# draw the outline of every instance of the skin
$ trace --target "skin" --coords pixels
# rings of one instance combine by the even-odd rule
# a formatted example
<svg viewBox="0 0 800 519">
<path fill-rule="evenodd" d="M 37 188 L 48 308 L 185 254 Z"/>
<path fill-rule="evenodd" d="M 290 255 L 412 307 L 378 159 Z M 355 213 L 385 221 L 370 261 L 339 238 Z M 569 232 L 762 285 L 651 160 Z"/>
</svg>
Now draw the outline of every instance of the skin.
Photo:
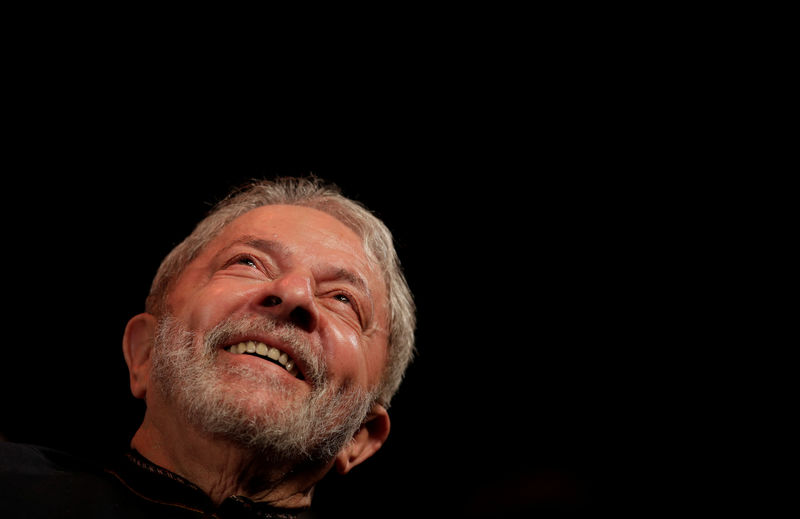
<svg viewBox="0 0 800 519">
<path fill-rule="evenodd" d="M 316 209 L 276 204 L 255 209 L 234 220 L 185 269 L 166 300 L 173 314 L 191 330 L 202 334 L 230 316 L 270 315 L 295 324 L 314 346 L 315 353 L 323 359 L 333 385 L 355 385 L 366 390 L 376 387 L 386 360 L 388 337 L 387 324 L 388 314 L 386 290 L 382 277 L 371 268 L 357 234 L 333 217 Z M 386 440 L 390 426 L 388 414 L 383 407 L 375 403 L 364 424 L 330 462 L 319 466 L 270 465 L 256 454 L 229 441 L 207 435 L 182 419 L 171 403 L 150 380 L 150 362 L 157 317 L 146 313 L 133 317 L 126 328 L 123 344 L 133 395 L 147 402 L 145 417 L 130 445 L 151 461 L 194 482 L 218 504 L 230 495 L 242 495 L 279 506 L 309 506 L 314 485 L 333 467 L 344 474 L 374 454 Z M 310 394 L 310 381 L 293 377 L 282 368 L 250 356 L 221 352 L 216 361 L 220 363 L 248 363 L 255 369 L 264 370 L 265 383 L 258 384 L 230 375 L 227 384 L 247 384 L 253 398 L 267 399 L 276 410 Z M 270 337 L 253 337 L 269 344 Z M 291 390 L 278 392 L 276 384 Z"/>
</svg>

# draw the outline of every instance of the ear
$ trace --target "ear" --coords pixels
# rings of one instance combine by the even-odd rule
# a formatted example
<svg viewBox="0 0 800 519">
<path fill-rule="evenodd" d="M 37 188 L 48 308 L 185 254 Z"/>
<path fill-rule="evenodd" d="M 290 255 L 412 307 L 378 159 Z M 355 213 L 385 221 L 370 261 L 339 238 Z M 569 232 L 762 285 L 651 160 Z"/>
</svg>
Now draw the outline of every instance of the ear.
<svg viewBox="0 0 800 519">
<path fill-rule="evenodd" d="M 123 354 L 129 370 L 131 391 L 134 397 L 144 399 L 149 381 L 150 373 L 150 362 L 156 326 L 156 319 L 152 314 L 142 313 L 131 318 L 127 324 L 123 339 Z"/>
<path fill-rule="evenodd" d="M 387 411 L 381 404 L 375 404 L 364 422 L 347 445 L 340 450 L 335 459 L 335 465 L 338 472 L 343 475 L 370 457 L 379 450 L 388 437 L 390 429 L 390 419 Z"/>
</svg>

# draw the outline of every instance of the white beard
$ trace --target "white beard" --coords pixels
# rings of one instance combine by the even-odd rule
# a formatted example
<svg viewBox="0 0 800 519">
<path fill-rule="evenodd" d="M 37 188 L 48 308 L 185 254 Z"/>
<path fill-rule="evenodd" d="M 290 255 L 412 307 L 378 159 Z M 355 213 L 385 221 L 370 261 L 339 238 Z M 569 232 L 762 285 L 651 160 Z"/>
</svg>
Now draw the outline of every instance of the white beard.
<svg viewBox="0 0 800 519">
<path fill-rule="evenodd" d="M 276 323 L 261 315 L 257 319 L 225 320 L 204 336 L 189 331 L 172 316 L 159 319 L 152 361 L 152 378 L 163 394 L 191 424 L 207 434 L 221 437 L 258 452 L 271 460 L 298 463 L 327 463 L 349 441 L 362 423 L 374 401 L 374 395 L 354 386 L 334 387 L 328 380 L 323 360 L 318 357 L 297 330 L 290 325 Z M 293 349 L 307 367 L 307 381 L 313 389 L 306 398 L 300 398 L 280 380 L 281 376 L 265 377 L 265 370 L 255 370 L 246 365 L 222 366 L 216 362 L 222 344 L 235 334 L 254 334 L 258 331 L 280 335 L 282 341 L 292 341 Z M 227 378 L 236 380 L 234 384 L 224 382 Z"/>
</svg>

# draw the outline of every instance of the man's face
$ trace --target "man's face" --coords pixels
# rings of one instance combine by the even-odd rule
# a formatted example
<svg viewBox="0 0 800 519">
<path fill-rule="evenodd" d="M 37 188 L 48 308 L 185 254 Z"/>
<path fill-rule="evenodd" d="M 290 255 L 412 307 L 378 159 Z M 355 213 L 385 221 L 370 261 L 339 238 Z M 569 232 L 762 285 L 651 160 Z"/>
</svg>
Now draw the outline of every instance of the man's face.
<svg viewBox="0 0 800 519">
<path fill-rule="evenodd" d="M 306 430 L 333 425 L 345 419 L 341 415 L 355 413 L 357 423 L 364 417 L 366 396 L 379 380 L 385 362 L 388 335 L 385 285 L 379 273 L 372 270 L 356 234 L 336 219 L 320 211 L 304 207 L 277 205 L 254 209 L 235 220 L 188 265 L 168 297 L 169 321 L 162 321 L 154 359 L 154 377 L 165 390 L 189 395 L 196 392 L 206 407 L 222 412 L 219 422 L 243 421 L 262 429 L 291 430 L 290 436 L 299 436 L 298 422 L 303 422 Z M 209 417 L 195 417 L 197 423 L 208 422 Z M 184 407 L 179 396 L 171 395 L 179 405 Z M 205 412 L 196 404 L 195 414 Z"/>
</svg>

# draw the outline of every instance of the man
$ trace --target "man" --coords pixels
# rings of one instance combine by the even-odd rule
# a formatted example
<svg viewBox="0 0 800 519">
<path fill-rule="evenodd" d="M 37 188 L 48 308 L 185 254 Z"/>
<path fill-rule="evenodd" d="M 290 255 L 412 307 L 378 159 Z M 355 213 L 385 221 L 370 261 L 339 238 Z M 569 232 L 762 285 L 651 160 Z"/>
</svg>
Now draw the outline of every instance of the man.
<svg viewBox="0 0 800 519">
<path fill-rule="evenodd" d="M 129 369 L 132 394 L 146 402 L 145 416 L 123 461 L 99 473 L 81 462 L 47 449 L 7 445 L 0 448 L 0 464 L 7 467 L 0 478 L 0 515 L 34 517 L 295 517 L 310 506 L 314 486 L 331 468 L 345 474 L 378 451 L 390 432 L 387 409 L 414 351 L 414 306 L 387 228 L 367 210 L 316 179 L 281 179 L 256 183 L 222 201 L 163 261 L 153 282 L 144 313 L 132 317 L 125 330 L 122 349 Z"/>
</svg>

